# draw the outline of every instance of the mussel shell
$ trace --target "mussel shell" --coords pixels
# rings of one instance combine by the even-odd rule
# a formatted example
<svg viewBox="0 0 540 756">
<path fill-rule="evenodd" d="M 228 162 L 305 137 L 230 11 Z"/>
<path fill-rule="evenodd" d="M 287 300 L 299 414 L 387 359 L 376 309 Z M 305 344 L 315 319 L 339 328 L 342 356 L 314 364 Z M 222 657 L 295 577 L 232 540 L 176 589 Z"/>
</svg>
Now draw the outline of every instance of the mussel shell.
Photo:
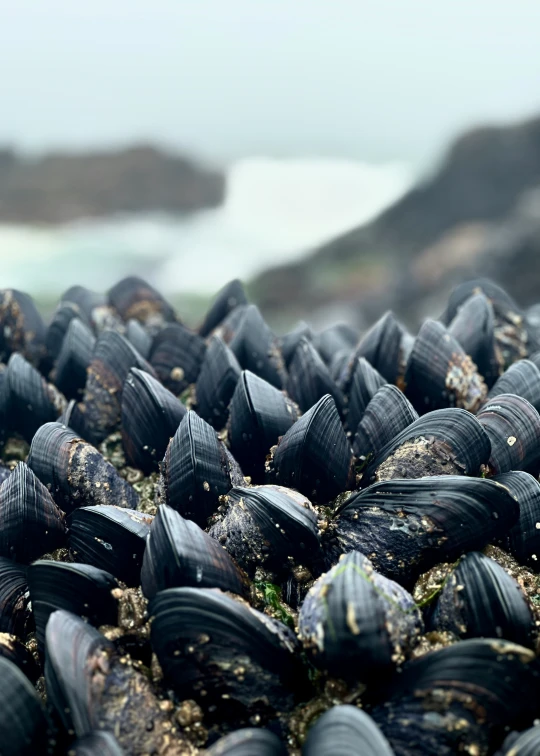
<svg viewBox="0 0 540 756">
<path fill-rule="evenodd" d="M 80 319 L 87 323 L 89 323 L 76 304 L 69 302 L 60 302 L 52 317 L 51 321 L 46 332 L 45 342 L 47 353 L 47 357 L 51 367 L 60 353 L 65 336 L 70 325 L 73 319 Z"/>
<path fill-rule="evenodd" d="M 320 557 L 320 542 L 316 512 L 305 498 L 294 491 L 277 486 L 234 487 L 227 496 L 228 504 L 225 513 L 218 516 L 209 531 L 209 535 L 223 545 L 236 562 L 252 576 L 259 565 L 282 574 L 288 571 L 295 563 L 314 564 Z"/>
<path fill-rule="evenodd" d="M 322 398 L 292 426 L 280 440 L 268 465 L 268 482 L 296 489 L 314 501 L 322 503 L 329 501 L 348 488 L 352 472 L 352 451 L 342 426 L 334 400 L 329 394 Z"/>
<path fill-rule="evenodd" d="M 534 619 L 530 608 L 519 584 L 496 562 L 480 552 L 470 552 L 463 557 L 445 581 L 444 585 L 435 602 L 429 606 L 428 628 L 432 630 L 449 631 L 462 638 L 487 637 L 498 637 L 526 646 L 531 647 L 534 625 Z"/>
<path fill-rule="evenodd" d="M 147 282 L 137 276 L 131 276 L 123 279 L 113 286 L 108 293 L 108 302 L 119 314 L 124 321 L 134 318 L 141 322 L 168 321 L 175 321 L 175 314 L 173 308 L 163 297 L 160 293 Z"/>
<path fill-rule="evenodd" d="M 497 751 L 496 756 L 537 756 L 540 752 L 540 726 L 536 725 L 520 733 L 512 733 L 506 738 L 500 751 Z"/>
<path fill-rule="evenodd" d="M 384 378 L 373 368 L 365 358 L 361 357 L 357 361 L 353 369 L 351 379 L 348 396 L 346 420 L 349 430 L 353 432 L 355 431 L 370 401 L 376 393 L 386 382 Z"/>
<path fill-rule="evenodd" d="M 190 384 L 196 382 L 206 351 L 206 344 L 200 336 L 179 324 L 174 324 L 168 326 L 157 333 L 152 344 L 149 360 L 161 382 L 175 395 L 182 393 Z"/>
<path fill-rule="evenodd" d="M 48 723 L 38 695 L 30 682 L 17 666 L 6 659 L 0 657 L 0 678 L 2 682 L 2 690 L 0 710 L 0 739 L 2 756 L 38 756 L 45 755 L 48 751 Z"/>
<path fill-rule="evenodd" d="M 5 633 L 0 633 L 0 657 L 8 660 L 17 666 L 28 678 L 32 683 L 36 683 L 40 673 L 40 669 L 32 654 L 20 639 L 16 635 Z"/>
<path fill-rule="evenodd" d="M 538 411 L 540 411 L 540 371 L 536 365 L 531 361 L 526 359 L 522 359 L 510 366 L 496 382 L 488 394 L 488 401 L 492 400 L 502 394 L 514 394 L 523 397 Z"/>
<path fill-rule="evenodd" d="M 27 632 L 31 629 L 32 621 L 29 606 L 29 598 L 26 566 L 16 563 L 9 559 L 2 557 L 0 561 L 0 633 L 8 633 L 22 638 L 26 638 Z"/>
<path fill-rule="evenodd" d="M 127 321 L 125 335 L 128 340 L 134 347 L 137 351 L 144 359 L 148 359 L 151 350 L 152 342 L 152 337 L 148 331 L 138 320 L 132 318 Z"/>
<path fill-rule="evenodd" d="M 154 597 L 159 591 L 175 587 L 189 586 L 220 589 L 239 594 L 245 593 L 245 587 L 242 575 L 224 548 L 207 534 L 195 523 L 185 519 L 177 512 L 163 503 L 159 508 L 150 529 L 145 549 L 141 574 L 141 584 L 144 595 L 149 599 Z"/>
<path fill-rule="evenodd" d="M 367 555 L 377 571 L 409 588 L 418 576 L 440 562 L 452 562 L 468 551 L 481 549 L 496 538 L 502 537 L 519 518 L 519 504 L 504 485 L 487 479 L 476 479 L 457 476 L 435 476 L 415 480 L 397 479 L 375 484 L 347 500 L 341 509 L 328 535 L 327 548 L 332 562 L 340 553 L 357 550 Z M 337 545 L 331 541 L 337 537 Z"/>
<path fill-rule="evenodd" d="M 477 753 L 492 752 L 493 746 L 502 739 L 505 728 L 527 727 L 538 714 L 538 699 L 536 693 L 540 679 L 540 664 L 531 650 L 508 641 L 497 639 L 470 639 L 427 654 L 405 664 L 401 672 L 393 677 L 381 693 L 387 701 L 372 711 L 372 716 L 379 725 L 397 754 L 443 754 L 449 756 L 469 750 L 466 746 L 476 744 Z"/>
<path fill-rule="evenodd" d="M 359 339 L 359 335 L 355 328 L 345 323 L 338 323 L 321 331 L 317 334 L 313 335 L 314 346 L 327 364 L 331 364 L 336 354 L 346 351 L 351 352 L 357 344 Z"/>
<path fill-rule="evenodd" d="M 485 430 L 491 440 L 491 453 L 489 461 L 490 470 L 495 474 L 518 470 L 525 469 L 538 462 L 540 455 L 540 417 L 537 410 L 525 399 L 513 394 L 501 394 L 485 403 L 477 415 L 478 420 Z"/>
<path fill-rule="evenodd" d="M 69 288 L 60 298 L 61 303 L 70 303 L 76 306 L 81 318 L 94 327 L 96 325 L 94 321 L 94 310 L 105 305 L 105 298 L 103 294 L 94 292 L 83 286 L 76 285 Z"/>
<path fill-rule="evenodd" d="M 37 367 L 45 355 L 45 325 L 31 297 L 26 293 L 13 289 L 2 289 L 0 293 L 0 361 L 5 363 L 12 353 L 19 352 L 32 364 Z"/>
<path fill-rule="evenodd" d="M 195 521 L 202 527 L 206 526 L 207 519 L 217 510 L 219 497 L 227 493 L 234 484 L 233 479 L 239 483 L 242 478 L 225 446 L 218 438 L 214 429 L 193 411 L 189 411 L 183 419 L 168 446 L 161 466 L 164 498 L 166 503 L 185 517 Z"/>
<path fill-rule="evenodd" d="M 364 756 L 395 756 L 390 745 L 377 725 L 367 713 L 354 706 L 345 704 L 334 706 L 323 714 L 310 729 L 302 750 L 302 756 L 351 756 L 358 754 Z"/>
<path fill-rule="evenodd" d="M 418 414 L 400 389 L 390 384 L 386 384 L 378 389 L 368 404 L 355 432 L 353 440 L 353 451 L 357 457 L 366 458 L 370 455 L 374 455 L 387 445 L 391 440 L 418 419 Z"/>
<path fill-rule="evenodd" d="M 132 368 L 125 381 L 122 397 L 121 422 L 123 446 L 128 464 L 140 469 L 147 475 L 157 469 L 171 438 L 175 433 L 187 411 L 182 402 L 156 379 L 147 373 L 137 368 Z"/>
<path fill-rule="evenodd" d="M 367 684 L 374 676 L 378 678 L 406 659 L 419 640 L 424 628 L 421 615 L 412 597 L 404 588 L 374 571 L 371 562 L 360 552 L 350 552 L 342 557 L 339 563 L 318 579 L 310 589 L 301 607 L 299 615 L 299 636 L 316 666 L 325 670 L 333 677 Z"/>
<path fill-rule="evenodd" d="M 239 279 L 234 279 L 226 284 L 217 294 L 212 305 L 206 315 L 204 320 L 199 329 L 199 334 L 203 337 L 208 336 L 214 329 L 218 327 L 227 316 L 239 306 L 247 304 L 248 301 L 242 284 Z"/>
<path fill-rule="evenodd" d="M 29 442 L 39 427 L 44 423 L 56 420 L 65 408 L 66 404 L 64 397 L 60 394 L 52 384 L 48 384 L 38 371 L 18 353 L 13 353 L 9 360 L 6 376 L 6 384 L 8 407 L 8 422 L 12 430 L 17 431 Z"/>
<path fill-rule="evenodd" d="M 295 328 L 282 336 L 278 340 L 280 349 L 287 371 L 291 361 L 301 340 L 305 338 L 309 341 L 312 341 L 314 337 L 313 331 L 309 325 L 303 321 L 300 321 Z"/>
<path fill-rule="evenodd" d="M 65 527 L 63 514 L 53 500 L 49 492 L 24 462 L 20 462 L 11 474 L 0 487 L 0 556 L 24 563 L 28 563 L 47 552 L 53 551 L 65 543 Z"/>
<path fill-rule="evenodd" d="M 113 506 L 93 506 L 76 509 L 72 515 L 69 534 L 69 546 L 75 560 L 90 564 L 110 573 L 120 580 L 131 586 L 138 585 L 146 541 L 153 517 L 130 509 L 123 509 Z"/>
<path fill-rule="evenodd" d="M 271 449 L 293 424 L 297 418 L 296 406 L 280 391 L 249 371 L 244 371 L 240 376 L 229 407 L 228 435 L 231 451 L 243 470 L 244 474 L 250 476 L 255 483 L 264 482 L 264 470 L 265 460 Z"/>
<path fill-rule="evenodd" d="M 92 359 L 88 368 L 84 397 L 84 438 L 96 445 L 118 428 L 120 422 L 123 385 L 130 369 L 134 366 L 155 376 L 153 369 L 138 353 L 129 341 L 115 331 L 109 329 L 102 332 L 97 339 Z M 83 433 L 78 426 L 75 431 Z"/>
<path fill-rule="evenodd" d="M 286 371 L 276 338 L 264 320 L 258 308 L 254 305 L 249 305 L 234 336 L 228 344 L 243 369 L 248 370 L 279 389 L 284 388 L 286 384 Z"/>
<path fill-rule="evenodd" d="M 327 367 L 319 354 L 310 342 L 304 336 L 300 341 L 290 362 L 287 385 L 287 393 L 298 405 L 303 412 L 309 409 L 327 393 L 332 396 L 339 411 L 343 412 L 344 397 L 332 378 Z"/>
<path fill-rule="evenodd" d="M 472 296 L 461 305 L 452 321 L 448 326 L 448 331 L 452 337 L 456 339 L 475 364 L 489 389 L 493 385 L 503 370 L 502 356 L 497 348 L 495 337 L 495 325 L 493 308 L 490 302 L 482 292 Z"/>
<path fill-rule="evenodd" d="M 239 305 L 229 312 L 229 313 L 214 331 L 213 334 L 219 336 L 228 346 L 241 325 L 244 317 L 250 305 L 247 303 L 245 304 Z"/>
<path fill-rule="evenodd" d="M 489 436 L 474 415 L 465 410 L 456 408 L 449 408 L 428 413 L 409 425 L 373 455 L 361 479 L 363 484 L 396 478 L 415 478 L 431 475 L 455 474 L 470 475 L 478 474 L 481 464 L 487 464 L 490 456 L 491 446 Z"/>
<path fill-rule="evenodd" d="M 46 629 L 45 679 L 47 688 L 48 699 L 56 709 L 66 729 L 81 737 L 92 732 L 96 726 L 93 700 L 96 694 L 92 690 L 93 675 L 106 675 L 107 654 L 112 653 L 113 645 L 96 629 L 75 615 L 63 610 L 57 610 L 50 615 Z"/>
<path fill-rule="evenodd" d="M 506 487 L 519 502 L 519 519 L 509 530 L 504 539 L 505 546 L 519 563 L 527 566 L 535 572 L 540 572 L 540 483 L 530 474 L 520 471 L 514 471 L 497 476 L 494 480 Z"/>
<path fill-rule="evenodd" d="M 283 742 L 271 731 L 261 728 L 243 728 L 224 736 L 206 751 L 207 756 L 255 756 L 287 756 L 288 752 Z"/>
<path fill-rule="evenodd" d="M 493 307 L 496 314 L 505 314 L 509 312 L 520 314 L 521 310 L 511 296 L 497 284 L 489 279 L 481 278 L 470 280 L 457 285 L 450 294 L 445 312 L 441 317 L 441 321 L 448 325 L 456 316 L 460 307 L 469 299 L 474 295 L 482 294 L 489 300 Z"/>
<path fill-rule="evenodd" d="M 420 413 L 432 410 L 455 406 L 474 412 L 480 407 L 487 393 L 487 387 L 475 364 L 441 323 L 428 319 L 422 326 L 416 338 L 410 355 L 405 376 L 406 392 L 411 402 Z"/>
<path fill-rule="evenodd" d="M 97 730 L 74 742 L 70 747 L 68 756 L 124 756 L 124 751 L 118 743 L 112 732 L 101 730 Z"/>
<path fill-rule="evenodd" d="M 28 459 L 28 465 L 47 488 L 60 508 L 69 513 L 76 507 L 106 504 L 112 504 L 135 509 L 138 502 L 138 495 L 130 484 L 118 474 L 115 468 L 91 445 L 80 438 L 71 429 L 60 423 L 55 422 L 42 425 L 33 438 Z"/>
<path fill-rule="evenodd" d="M 218 430 L 222 429 L 226 424 L 229 414 L 228 408 L 241 373 L 241 369 L 235 356 L 218 335 L 210 340 L 197 380 L 195 389 L 198 414 L 208 423 Z"/>
<path fill-rule="evenodd" d="M 225 719 L 230 724 L 243 724 L 250 716 L 259 715 L 261 723 L 278 711 L 286 711 L 293 705 L 297 696 L 305 692 L 304 675 L 297 652 L 298 645 L 294 634 L 282 624 L 217 590 L 188 588 L 171 588 L 158 593 L 149 606 L 152 645 L 164 672 L 165 680 L 181 698 L 194 698 L 208 713 L 208 719 Z"/>
<path fill-rule="evenodd" d="M 89 327 L 78 318 L 73 318 L 69 325 L 59 353 L 54 371 L 54 382 L 58 389 L 68 398 L 80 398 L 86 383 L 87 369 L 90 363 L 95 346 L 96 339 Z"/>
<path fill-rule="evenodd" d="M 37 560 L 28 569 L 28 584 L 36 626 L 36 636 L 40 644 L 44 644 L 46 626 L 50 615 L 60 608 L 84 618 L 94 626 L 107 625 L 116 625 L 118 621 L 118 603 L 110 591 L 118 587 L 117 581 L 111 574 L 87 564 L 65 563 L 48 560 Z"/>
<path fill-rule="evenodd" d="M 404 339 L 406 332 L 402 325 L 397 321 L 392 311 L 388 311 L 364 334 L 352 355 L 347 369 L 342 378 L 342 388 L 347 390 L 352 371 L 359 357 L 364 357 L 389 383 L 398 384 L 404 373 L 408 350 L 405 347 Z"/>
</svg>

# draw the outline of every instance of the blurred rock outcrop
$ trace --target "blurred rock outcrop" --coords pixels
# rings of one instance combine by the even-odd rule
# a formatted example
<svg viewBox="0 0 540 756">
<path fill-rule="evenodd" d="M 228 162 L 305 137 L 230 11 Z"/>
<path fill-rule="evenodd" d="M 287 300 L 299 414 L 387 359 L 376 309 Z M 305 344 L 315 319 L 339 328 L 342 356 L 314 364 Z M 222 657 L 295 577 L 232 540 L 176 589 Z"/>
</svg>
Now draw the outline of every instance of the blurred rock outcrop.
<svg viewBox="0 0 540 756">
<path fill-rule="evenodd" d="M 81 154 L 55 153 L 36 158 L 24 158 L 9 149 L 0 149 L 0 222 L 36 224 L 55 224 L 79 219 L 140 212 L 159 212 L 175 214 L 189 213 L 221 204 L 225 190 L 225 178 L 221 173 L 207 169 L 182 156 L 168 153 L 145 144 L 126 149 Z"/>
<path fill-rule="evenodd" d="M 253 281 L 253 291 L 268 317 L 291 320 L 309 311 L 315 319 L 333 302 L 339 302 L 345 312 L 359 323 L 371 320 L 390 306 L 412 325 L 428 314 L 438 314 L 441 302 L 455 283 L 472 275 L 489 276 L 500 282 L 524 305 L 540 300 L 540 117 L 515 126 L 479 128 L 465 134 L 453 145 L 435 175 L 416 187 L 371 223 L 356 229 L 315 250 L 313 254 L 297 263 L 269 270 Z"/>
</svg>

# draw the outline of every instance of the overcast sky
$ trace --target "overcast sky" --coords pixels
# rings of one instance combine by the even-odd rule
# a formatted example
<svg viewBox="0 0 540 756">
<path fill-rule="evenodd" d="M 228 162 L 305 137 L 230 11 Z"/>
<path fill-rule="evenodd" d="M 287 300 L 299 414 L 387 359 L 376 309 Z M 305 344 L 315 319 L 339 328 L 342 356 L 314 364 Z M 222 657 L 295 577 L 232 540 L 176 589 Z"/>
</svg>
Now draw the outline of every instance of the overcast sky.
<svg viewBox="0 0 540 756">
<path fill-rule="evenodd" d="M 436 154 L 452 135 L 475 121 L 511 120 L 540 111 L 540 0 L 223 0 L 0 0 L 0 143 L 9 142 L 34 151 L 56 146 L 74 148 L 147 139 L 193 150 L 214 160 L 254 154 L 279 155 L 325 155 L 377 160 L 399 159 L 421 162 Z"/>
</svg>

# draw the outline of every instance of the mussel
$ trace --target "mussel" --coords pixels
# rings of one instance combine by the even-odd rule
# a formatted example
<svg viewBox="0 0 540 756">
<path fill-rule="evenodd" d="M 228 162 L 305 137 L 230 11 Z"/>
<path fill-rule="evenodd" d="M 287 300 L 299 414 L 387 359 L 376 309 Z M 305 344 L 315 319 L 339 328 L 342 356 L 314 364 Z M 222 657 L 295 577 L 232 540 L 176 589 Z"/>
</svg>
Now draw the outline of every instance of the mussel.
<svg viewBox="0 0 540 756">
<path fill-rule="evenodd" d="M 485 403 L 477 415 L 478 420 L 490 438 L 491 446 L 491 452 L 489 462 L 490 471 L 494 474 L 498 474 L 515 470 L 527 469 L 532 465 L 537 465 L 540 458 L 540 416 L 535 408 L 524 398 L 511 394 L 501 394 Z"/>
<path fill-rule="evenodd" d="M 352 370 L 351 379 L 348 394 L 346 417 L 348 427 L 351 432 L 355 431 L 370 401 L 376 393 L 386 382 L 384 378 L 373 368 L 365 358 L 361 357 L 356 362 Z"/>
<path fill-rule="evenodd" d="M 531 361 L 526 359 L 522 359 L 510 366 L 501 376 L 496 382 L 490 391 L 488 397 L 488 401 L 492 400 L 502 394 L 514 394 L 522 397 L 528 401 L 538 411 L 540 411 L 540 371 L 536 364 Z"/>
<path fill-rule="evenodd" d="M 358 754 L 364 756 L 395 756 L 388 742 L 377 725 L 367 713 L 354 706 L 344 704 L 334 706 L 323 714 L 310 729 L 302 750 L 302 756 L 351 756 Z"/>
<path fill-rule="evenodd" d="M 95 338 L 90 328 L 78 318 L 73 318 L 69 325 L 58 356 L 54 370 L 54 382 L 58 389 L 69 399 L 75 398 L 80 399 L 87 380 L 87 368 L 90 363 L 95 345 Z"/>
<path fill-rule="evenodd" d="M 203 337 L 208 336 L 214 329 L 218 327 L 227 316 L 230 313 L 240 306 L 247 304 L 247 299 L 241 280 L 235 279 L 229 282 L 219 291 L 202 324 L 199 329 L 199 334 Z"/>
<path fill-rule="evenodd" d="M 224 736 L 207 751 L 207 756 L 255 756 L 287 756 L 287 749 L 281 740 L 272 731 L 262 728 L 250 728 L 246 727 Z"/>
<path fill-rule="evenodd" d="M 527 566 L 535 572 L 540 572 L 540 483 L 530 474 L 520 471 L 513 471 L 497 476 L 494 480 L 506 487 L 517 500 L 519 504 L 519 519 L 508 531 L 505 535 L 503 543 L 513 556 L 522 564 Z"/>
<path fill-rule="evenodd" d="M 184 405 L 156 379 L 149 374 L 137 368 L 132 368 L 129 372 L 124 384 L 121 413 L 122 440 L 127 462 L 147 474 L 157 470 L 171 438 L 175 433 L 187 411 Z"/>
<path fill-rule="evenodd" d="M 0 678 L 2 682 L 2 689 L 0 711 L 0 739 L 2 756 L 44 756 L 48 751 L 48 722 L 38 695 L 31 683 L 15 664 L 0 656 Z"/>
<path fill-rule="evenodd" d="M 448 326 L 448 333 L 457 340 L 465 352 L 474 362 L 489 389 L 504 370 L 504 359 L 495 339 L 495 321 L 492 304 L 483 293 L 479 292 L 468 299 L 459 307 L 454 318 Z"/>
<path fill-rule="evenodd" d="M 319 354 L 310 341 L 303 337 L 299 342 L 288 368 L 287 393 L 298 405 L 303 412 L 307 411 L 320 399 L 327 394 L 332 396 L 339 411 L 343 412 L 344 397 L 332 378 L 327 367 Z"/>
<path fill-rule="evenodd" d="M 390 384 L 386 384 L 378 389 L 366 407 L 361 419 L 356 427 L 353 438 L 353 449 L 355 456 L 365 459 L 378 452 L 396 436 L 418 419 L 418 414 L 400 389 Z"/>
<path fill-rule="evenodd" d="M 80 739 L 75 742 L 71 746 L 67 756 L 124 756 L 124 752 L 118 743 L 113 733 L 109 731 L 101 730 L 97 730 Z"/>
<path fill-rule="evenodd" d="M 26 566 L 16 563 L 9 559 L 0 557 L 0 633 L 6 633 L 25 638 L 33 623 L 29 606 L 29 598 Z"/>
<path fill-rule="evenodd" d="M 342 426 L 334 400 L 330 395 L 325 395 L 289 429 L 285 435 L 280 439 L 267 464 L 267 478 L 269 482 L 297 489 L 315 502 L 326 503 L 348 488 L 353 481 L 352 452 L 349 443 Z"/>
<path fill-rule="evenodd" d="M 229 415 L 229 406 L 241 373 L 241 369 L 235 356 L 218 335 L 210 340 L 195 387 L 197 411 L 201 418 L 218 430 L 224 428 Z"/>
<path fill-rule="evenodd" d="M 248 370 L 257 375 L 272 385 L 280 389 L 286 386 L 286 373 L 283 361 L 276 338 L 264 320 L 258 308 L 254 305 L 249 305 L 246 310 L 236 332 L 229 345 L 231 350 L 235 355 L 239 363 L 244 370 Z"/>
<path fill-rule="evenodd" d="M 161 382 L 175 395 L 181 394 L 188 386 L 196 381 L 206 352 L 206 345 L 203 339 L 197 334 L 180 324 L 171 324 L 158 332 L 154 338 L 150 354 L 149 361 Z"/>
<path fill-rule="evenodd" d="M 45 356 L 45 325 L 31 297 L 26 293 L 13 289 L 2 289 L 0 293 L 0 362 L 6 362 L 12 353 L 18 352 L 32 364 L 37 367 Z"/>
<path fill-rule="evenodd" d="M 315 665 L 327 671 L 330 675 L 357 683 L 366 683 L 391 671 L 406 659 L 419 640 L 423 629 L 421 614 L 410 594 L 398 584 L 377 573 L 369 559 L 359 552 L 353 551 L 343 556 L 336 565 L 314 583 L 301 606 L 299 616 L 299 636 Z"/>
<path fill-rule="evenodd" d="M 158 291 L 147 282 L 137 276 L 131 276 L 121 280 L 108 291 L 108 302 L 125 322 L 132 318 L 149 325 L 160 325 L 164 322 L 176 320 L 174 310 Z"/>
</svg>

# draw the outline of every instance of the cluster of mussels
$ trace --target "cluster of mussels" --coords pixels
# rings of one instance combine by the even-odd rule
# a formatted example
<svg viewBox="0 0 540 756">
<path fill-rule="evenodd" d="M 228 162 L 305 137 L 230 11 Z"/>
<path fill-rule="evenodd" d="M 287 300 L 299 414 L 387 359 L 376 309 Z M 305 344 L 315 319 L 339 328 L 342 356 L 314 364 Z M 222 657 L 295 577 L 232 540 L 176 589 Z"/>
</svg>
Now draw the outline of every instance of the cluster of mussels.
<svg viewBox="0 0 540 756">
<path fill-rule="evenodd" d="M 440 321 L 427 320 L 413 338 L 389 311 L 362 337 L 343 324 L 315 333 L 305 324 L 277 339 L 236 280 L 219 292 L 198 332 L 183 326 L 167 301 L 143 280 L 128 277 L 101 297 L 80 286 L 66 291 L 46 328 L 30 297 L 15 290 L 0 291 L 0 430 L 4 463 L 0 467 L 0 751 L 3 756 L 154 754 L 158 756 L 225 756 L 434 756 L 540 753 L 540 669 L 538 632 L 540 609 L 540 322 L 536 308 L 524 312 L 496 285 L 479 279 L 456 288 Z"/>
</svg>

